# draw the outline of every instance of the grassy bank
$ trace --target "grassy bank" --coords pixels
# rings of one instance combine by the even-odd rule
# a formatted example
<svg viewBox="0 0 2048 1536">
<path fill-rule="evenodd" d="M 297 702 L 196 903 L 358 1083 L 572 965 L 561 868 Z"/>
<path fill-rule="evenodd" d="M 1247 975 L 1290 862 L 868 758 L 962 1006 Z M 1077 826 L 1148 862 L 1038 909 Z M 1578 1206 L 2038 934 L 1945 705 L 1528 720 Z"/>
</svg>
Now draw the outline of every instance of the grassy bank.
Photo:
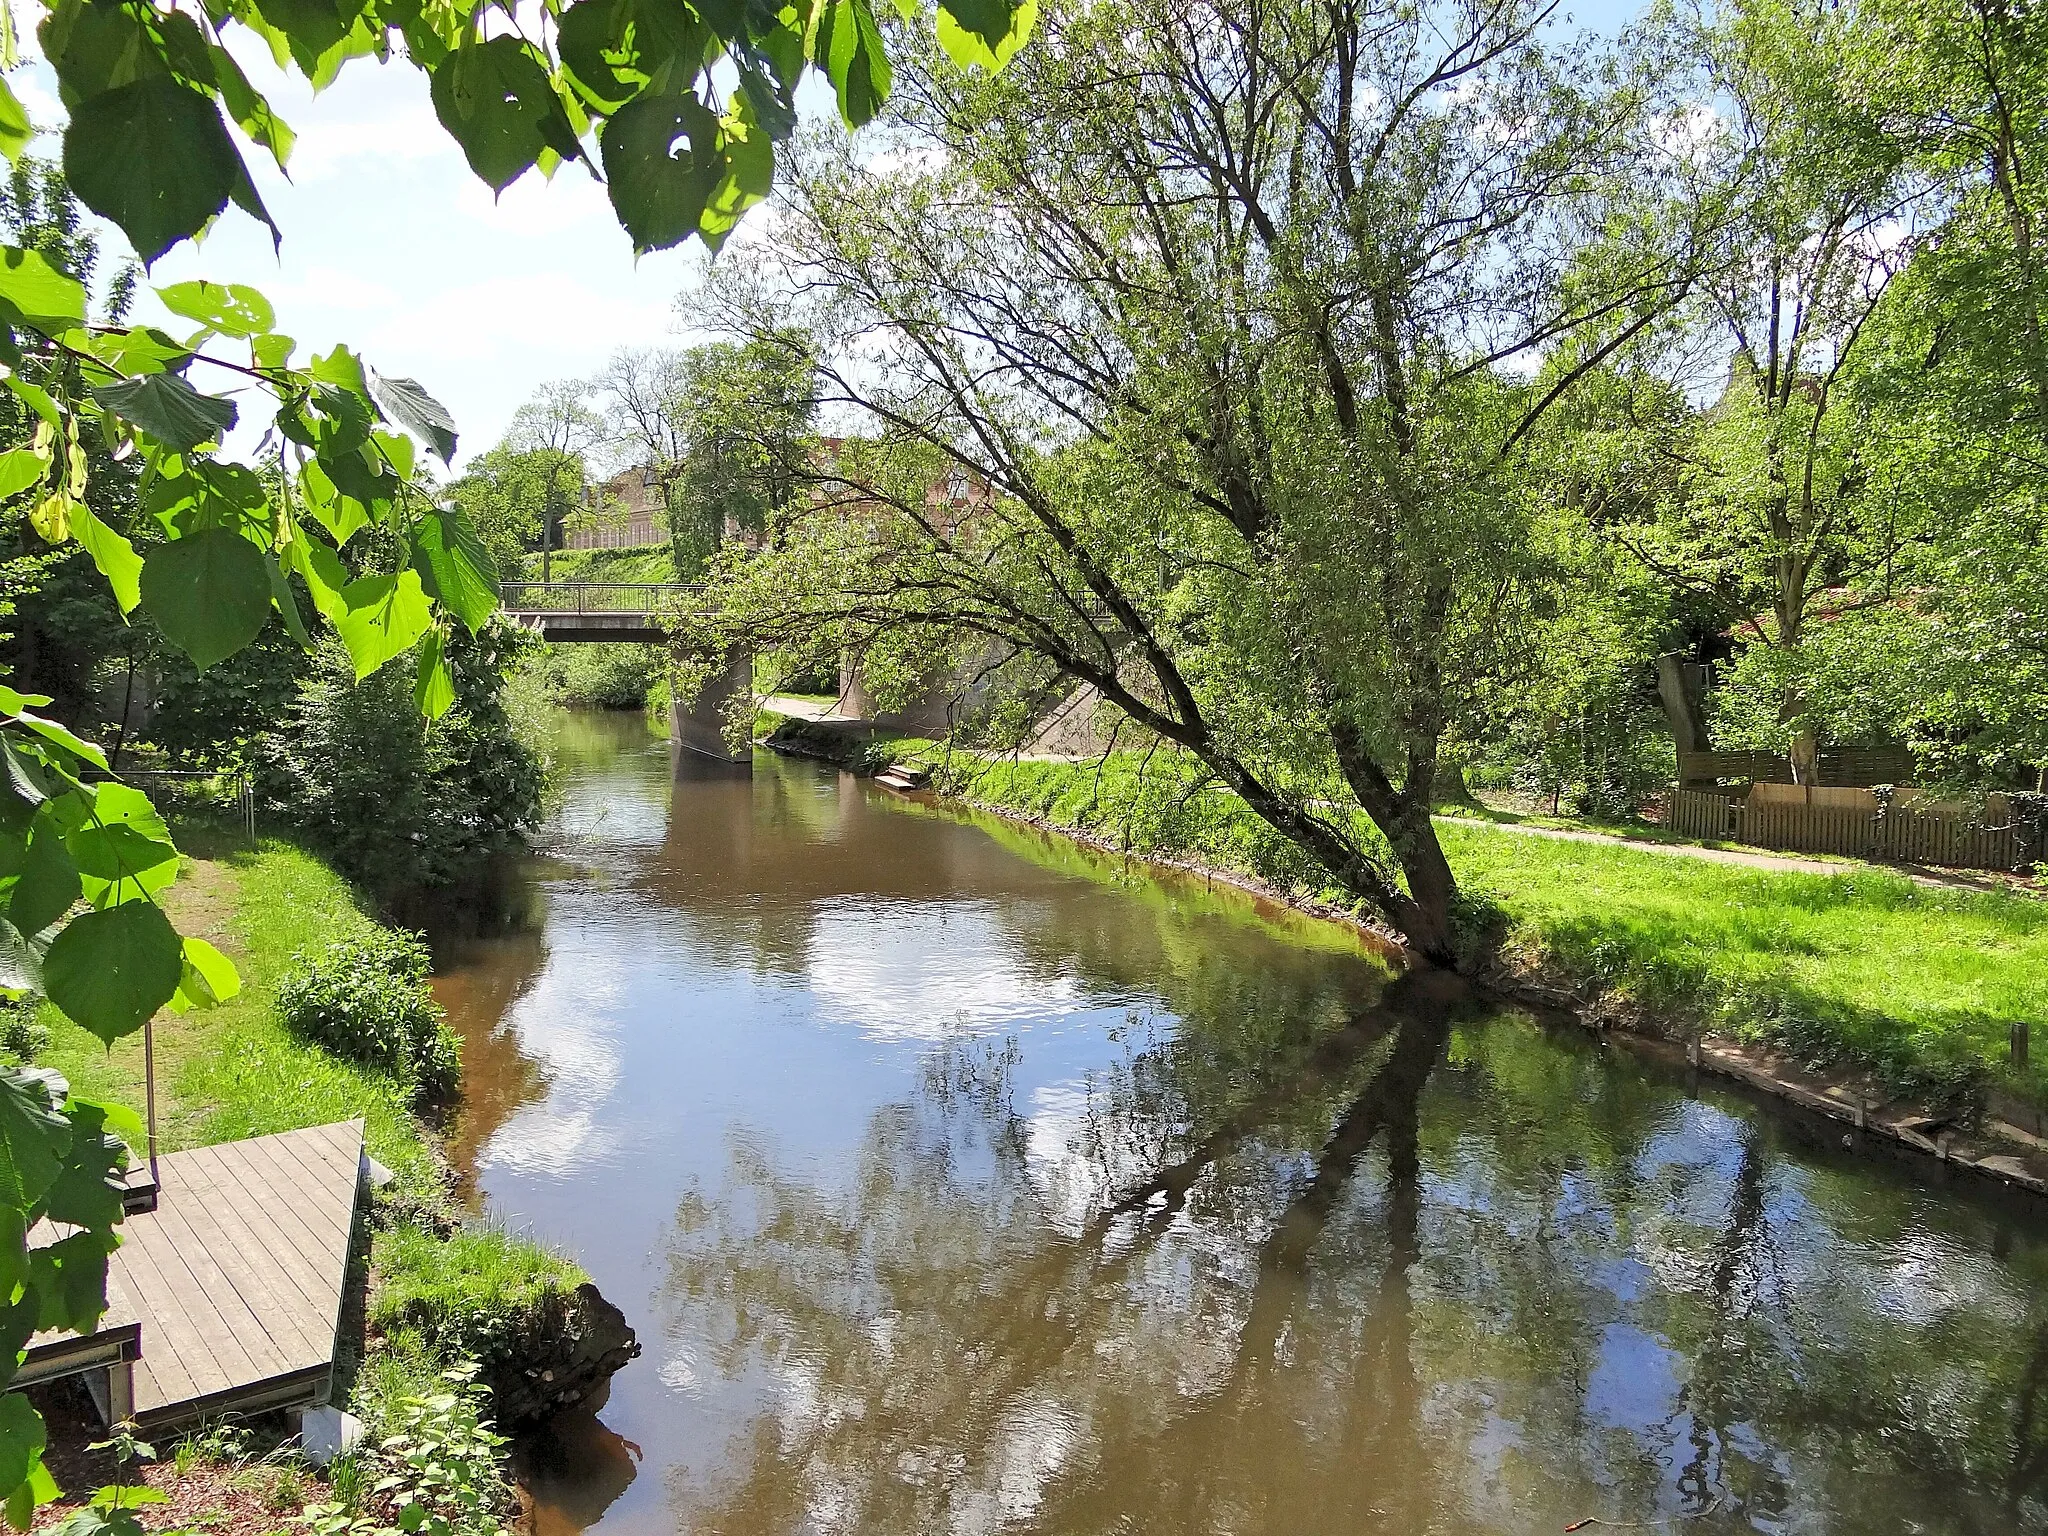
<svg viewBox="0 0 2048 1536">
<path fill-rule="evenodd" d="M 1895 1090 L 1965 1103 L 1998 1086 L 2037 1105 L 2048 1104 L 2048 1070 L 2015 1071 L 2008 1062 L 2010 1031 L 2017 1021 L 2048 1025 L 2048 903 L 2022 895 L 1929 889 L 1892 873 L 1856 866 L 1835 877 L 1768 872 L 1606 844 L 1543 839 L 1474 820 L 1439 824 L 1446 851 L 1467 892 L 1494 905 L 1505 927 L 1504 954 L 1526 975 L 1542 974 L 1604 1004 L 1681 1031 L 1698 1025 L 1793 1052 L 1816 1068 L 1871 1071 Z M 1188 797 L 1172 761 L 1130 753 L 1101 764 L 954 760 L 946 788 L 969 799 L 1107 839 L 1134 852 L 1184 856 L 1261 879 L 1296 896 L 1336 899 L 1305 861 L 1232 796 L 1217 790 Z"/>
<path fill-rule="evenodd" d="M 670 583 L 676 580 L 673 557 L 669 546 L 663 545 L 617 548 L 555 551 L 549 559 L 550 579 L 558 582 Z M 539 581 L 541 574 L 539 555 L 528 556 L 528 569 L 525 579 Z"/>
<path fill-rule="evenodd" d="M 293 1033 L 280 1015 L 277 994 L 302 953 L 326 953 L 336 943 L 370 940 L 380 931 L 350 886 L 322 861 L 287 842 L 268 839 L 253 851 L 208 827 L 177 829 L 188 862 L 165 902 L 182 932 L 207 938 L 233 956 L 244 984 L 240 994 L 215 1010 L 159 1017 L 155 1026 L 160 1149 L 166 1151 L 363 1117 L 369 1154 L 395 1174 L 373 1211 L 367 1315 L 374 1346 L 355 1379 L 350 1406 L 372 1426 L 398 1433 L 416 1400 L 442 1390 L 441 1373 L 483 1356 L 511 1321 L 568 1295 L 586 1278 L 578 1268 L 531 1240 L 465 1223 L 431 1128 L 415 1109 L 417 1086 L 400 1072 L 344 1058 Z M 50 1037 L 34 1060 L 62 1072 L 78 1091 L 142 1107 L 145 1098 L 142 1036 L 129 1037 L 110 1051 L 46 1005 L 39 1016 Z M 336 1366 L 344 1375 L 357 1363 L 346 1348 Z"/>
</svg>

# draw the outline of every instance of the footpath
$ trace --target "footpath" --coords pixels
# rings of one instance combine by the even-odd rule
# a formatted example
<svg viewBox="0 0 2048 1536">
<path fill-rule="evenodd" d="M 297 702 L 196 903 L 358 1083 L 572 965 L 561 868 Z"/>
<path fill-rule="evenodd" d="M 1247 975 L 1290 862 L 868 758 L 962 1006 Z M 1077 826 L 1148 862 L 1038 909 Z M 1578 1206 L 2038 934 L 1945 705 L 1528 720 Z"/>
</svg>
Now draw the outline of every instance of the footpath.
<svg viewBox="0 0 2048 1536">
<path fill-rule="evenodd" d="M 1882 865 L 1838 857 L 1822 857 L 1654 839 L 1588 829 L 1543 826 L 1482 816 L 1449 814 L 1431 818 L 1439 823 L 1483 826 L 1496 831 L 1557 840 L 1622 846 L 1647 852 L 1778 872 L 1839 876 L 1865 869 L 1896 873 L 1928 887 L 1962 890 L 2028 889 L 1990 873 L 1917 866 Z"/>
</svg>

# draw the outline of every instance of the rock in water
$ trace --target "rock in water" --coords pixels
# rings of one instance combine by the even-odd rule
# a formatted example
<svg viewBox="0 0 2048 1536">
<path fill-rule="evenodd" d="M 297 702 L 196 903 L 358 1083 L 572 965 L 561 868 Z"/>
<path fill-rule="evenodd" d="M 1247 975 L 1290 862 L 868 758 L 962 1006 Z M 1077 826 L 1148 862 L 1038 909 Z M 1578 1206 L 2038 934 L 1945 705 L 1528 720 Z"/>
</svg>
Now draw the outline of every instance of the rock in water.
<svg viewBox="0 0 2048 1536">
<path fill-rule="evenodd" d="M 484 1374 L 493 1392 L 496 1424 L 503 1433 L 518 1433 L 580 1403 L 603 1387 L 615 1372 L 640 1353 L 641 1346 L 622 1312 L 588 1282 L 553 1298 L 516 1328 L 517 1336 L 499 1359 L 487 1363 Z"/>
</svg>

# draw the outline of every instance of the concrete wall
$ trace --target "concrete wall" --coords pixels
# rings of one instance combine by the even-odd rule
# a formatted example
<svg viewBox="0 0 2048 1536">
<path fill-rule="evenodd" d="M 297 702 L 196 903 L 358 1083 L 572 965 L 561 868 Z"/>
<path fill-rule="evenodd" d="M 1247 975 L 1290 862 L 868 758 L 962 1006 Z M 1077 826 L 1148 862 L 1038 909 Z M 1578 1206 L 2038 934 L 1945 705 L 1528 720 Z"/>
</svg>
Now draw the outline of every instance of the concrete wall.
<svg viewBox="0 0 2048 1536">
<path fill-rule="evenodd" d="M 733 647 L 692 701 L 679 696 L 672 698 L 670 714 L 671 739 L 682 751 L 728 763 L 751 763 L 751 707 L 753 698 L 752 653 L 745 647 Z M 745 698 L 748 728 L 736 746 L 727 740 L 728 713 L 735 700 Z"/>
</svg>

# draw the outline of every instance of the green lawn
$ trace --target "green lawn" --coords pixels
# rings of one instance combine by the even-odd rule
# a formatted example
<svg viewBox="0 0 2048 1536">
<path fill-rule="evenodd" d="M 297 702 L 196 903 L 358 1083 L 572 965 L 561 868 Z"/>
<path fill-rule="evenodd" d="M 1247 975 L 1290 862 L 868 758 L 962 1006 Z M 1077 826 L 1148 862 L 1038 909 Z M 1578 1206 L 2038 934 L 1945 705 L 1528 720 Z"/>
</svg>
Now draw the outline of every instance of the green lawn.
<svg viewBox="0 0 2048 1536">
<path fill-rule="evenodd" d="M 214 1010 L 160 1015 L 156 1027 L 160 1145 L 165 1151 L 359 1117 L 366 1118 L 369 1152 L 422 1196 L 439 1187 L 436 1165 L 421 1124 L 408 1109 L 406 1089 L 389 1074 L 352 1064 L 289 1034 L 271 1007 L 277 982 L 295 950 L 367 933 L 371 923 L 348 884 L 320 861 L 290 844 L 270 839 L 251 852 L 208 830 L 179 829 L 182 845 L 218 856 L 191 859 L 167 900 L 171 915 L 183 931 L 212 939 L 234 959 L 244 984 L 240 995 Z M 52 1038 L 36 1062 L 58 1069 L 83 1094 L 143 1107 L 143 1037 L 138 1034 L 109 1049 L 45 1005 L 40 1015 Z"/>
<path fill-rule="evenodd" d="M 552 552 L 549 562 L 550 581 L 568 582 L 667 583 L 676 581 L 672 552 L 666 544 L 612 549 L 566 550 Z M 541 580 L 542 561 L 538 553 L 527 556 L 524 580 Z"/>
<path fill-rule="evenodd" d="M 1897 1089 L 1968 1098 L 1994 1082 L 2048 1104 L 2048 1071 L 2014 1072 L 2007 1063 L 2011 1025 L 2020 1019 L 2045 1028 L 2037 1059 L 2048 1056 L 2048 902 L 2017 894 L 1932 890 L 1889 872 L 1848 865 L 1840 876 L 1776 873 L 1611 844 L 1534 837 L 1476 819 L 1438 823 L 1447 852 L 1467 892 L 1493 902 L 1504 924 L 1506 952 L 1581 985 L 1598 985 L 1683 1028 L 1697 1021 L 1754 1042 L 1788 1047 L 1813 1065 L 1872 1069 Z M 1161 752 L 1143 775 L 1139 753 L 1119 753 L 1104 765 L 997 761 L 948 781 L 956 794 L 1113 839 L 1138 852 L 1178 852 L 1325 900 L 1336 894 L 1236 798 L 1218 790 L 1183 800 L 1178 768 Z"/>
<path fill-rule="evenodd" d="M 1935 890 L 1888 872 L 1859 867 L 1839 875 L 1777 873 L 1605 844 L 1531 837 L 1477 823 L 1439 824 L 1439 834 L 1464 886 L 1494 898 L 1510 922 L 1511 944 L 1573 976 L 1617 989 L 1653 1010 L 1697 1016 L 1748 1039 L 1788 1046 L 1816 1063 L 1843 1060 L 1871 1067 L 1901 1087 L 1964 1086 L 1974 1080 L 2001 1080 L 2037 1101 L 2048 1101 L 2048 1078 L 2038 1065 L 2021 1077 L 2007 1067 L 2011 1025 L 2021 1019 L 2048 1029 L 2048 903 L 2021 895 Z"/>
</svg>

